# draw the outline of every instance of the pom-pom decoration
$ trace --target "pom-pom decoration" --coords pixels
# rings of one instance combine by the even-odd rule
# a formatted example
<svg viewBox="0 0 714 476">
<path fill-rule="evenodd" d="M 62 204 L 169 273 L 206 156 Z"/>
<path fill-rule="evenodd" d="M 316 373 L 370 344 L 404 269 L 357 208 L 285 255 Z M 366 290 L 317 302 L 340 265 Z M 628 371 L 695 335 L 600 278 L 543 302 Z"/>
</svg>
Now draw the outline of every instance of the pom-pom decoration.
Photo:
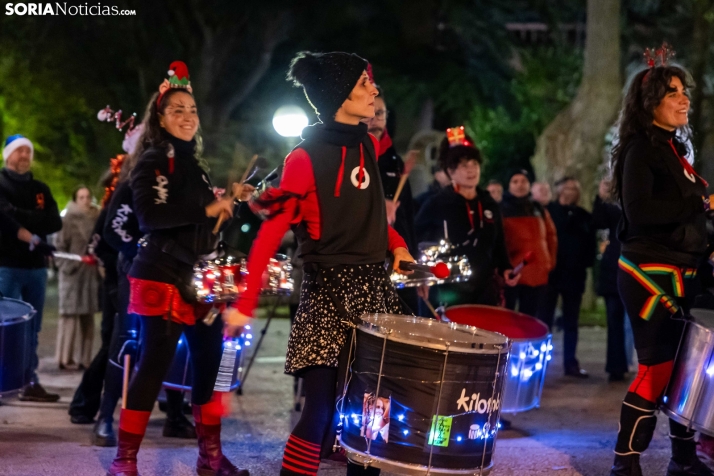
<svg viewBox="0 0 714 476">
<path fill-rule="evenodd" d="M 123 121 L 122 120 L 122 110 L 113 111 L 108 104 L 106 107 L 98 112 L 97 115 L 98 120 L 102 122 L 114 122 L 117 130 L 121 131 L 124 127 L 128 125 L 127 133 L 131 131 L 135 127 L 136 113 L 133 113 L 130 117 Z"/>
<path fill-rule="evenodd" d="M 175 61 L 170 64 L 167 74 L 170 76 L 161 83 L 158 89 L 160 93 L 155 104 L 159 104 L 163 96 L 168 90 L 173 88 L 184 89 L 191 93 L 192 91 L 188 69 L 185 63 L 181 61 Z"/>
<path fill-rule="evenodd" d="M 465 129 L 463 125 L 461 126 L 447 129 L 446 133 L 449 145 L 449 147 L 464 146 L 474 146 L 466 137 Z"/>
</svg>

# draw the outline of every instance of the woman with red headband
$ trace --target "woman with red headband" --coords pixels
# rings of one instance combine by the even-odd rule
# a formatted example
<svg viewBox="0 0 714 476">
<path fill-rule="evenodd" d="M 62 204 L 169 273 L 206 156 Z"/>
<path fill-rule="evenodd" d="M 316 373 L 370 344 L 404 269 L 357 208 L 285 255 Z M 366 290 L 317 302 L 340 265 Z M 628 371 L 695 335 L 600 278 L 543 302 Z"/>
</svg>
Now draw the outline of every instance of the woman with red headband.
<svg viewBox="0 0 714 476">
<path fill-rule="evenodd" d="M 639 363 L 639 372 L 624 399 L 611 476 L 642 475 L 639 462 L 640 453 L 646 450 L 652 438 L 657 422 L 656 409 L 672 373 L 674 359 L 683 329 L 683 320 L 697 291 L 695 270 L 705 251 L 707 244 L 705 211 L 709 209 L 705 182 L 686 161 L 690 80 L 685 70 L 661 63 L 635 75 L 625 98 L 619 124 L 619 141 L 612 151 L 613 190 L 623 209 L 618 235 L 622 245 L 618 276 L 619 291 L 632 324 Z M 697 458 L 693 431 L 670 419 L 672 455 L 667 471 L 667 476 L 708 475 L 714 474 Z"/>
<path fill-rule="evenodd" d="M 221 395 L 213 392 L 222 354 L 223 325 L 218 319 L 208 326 L 200 321 L 207 310 L 196 304 L 191 288 L 194 264 L 200 256 L 212 252 L 217 244 L 217 238 L 212 232 L 218 216 L 233 214 L 233 198 L 216 200 L 204 164 L 200 158 L 199 120 L 185 64 L 175 61 L 171 66 L 170 76 L 151 100 L 143 121 L 144 128 L 136 153 L 139 159 L 131 174 L 131 187 L 136 216 L 144 234 L 129 272 L 130 288 L 129 313 L 137 314 L 141 320 L 141 355 L 137 369 L 130 383 L 125 406 L 122 410 L 119 425 L 117 454 L 108 472 L 108 476 L 138 476 L 137 455 L 155 401 L 171 363 L 181 334 L 185 334 L 190 351 L 194 373 L 191 396 L 199 448 L 197 471 L 200 476 L 248 476 L 248 471 L 238 469 L 222 454 L 220 437 L 222 408 Z M 239 186 L 233 191 L 240 193 Z"/>
<path fill-rule="evenodd" d="M 262 274 L 288 228 L 293 224 L 300 247 L 300 256 L 304 262 L 304 275 L 300 302 L 289 340 L 285 372 L 304 378 L 305 402 L 301 417 L 287 441 L 280 476 L 317 475 L 323 441 L 331 449 L 335 439 L 325 438 L 334 425 L 339 357 L 346 345 L 348 329 L 366 312 L 400 313 L 401 307 L 384 265 L 388 250 L 394 254 L 395 270 L 400 273 L 399 261 L 414 261 L 408 252 L 404 241 L 387 223 L 386 208 L 377 162 L 377 142 L 361 121 L 374 115 L 374 98 L 378 94 L 366 71 L 367 61 L 354 54 L 337 52 L 320 54 L 303 52 L 292 61 L 289 78 L 302 87 L 322 122 L 306 128 L 302 133 L 303 141 L 286 158 L 280 188 L 267 191 L 258 203 L 270 208 L 270 218 L 263 224 L 249 256 L 247 289 L 240 297 L 236 308 L 225 313 L 226 324 L 237 327 L 248 323 L 257 303 Z M 347 475 L 372 474 L 379 471 L 349 463 Z"/>
</svg>

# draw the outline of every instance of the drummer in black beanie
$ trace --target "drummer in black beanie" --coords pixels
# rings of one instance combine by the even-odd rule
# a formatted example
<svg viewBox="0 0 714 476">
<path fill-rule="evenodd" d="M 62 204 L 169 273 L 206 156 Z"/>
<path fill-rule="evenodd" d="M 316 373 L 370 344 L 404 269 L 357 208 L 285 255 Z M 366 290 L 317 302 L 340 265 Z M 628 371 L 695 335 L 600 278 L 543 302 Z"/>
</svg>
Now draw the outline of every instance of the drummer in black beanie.
<svg viewBox="0 0 714 476">
<path fill-rule="evenodd" d="M 304 378 L 306 397 L 303 412 L 286 445 L 280 475 L 317 475 L 322 446 L 330 450 L 335 440 L 327 435 L 334 429 L 339 357 L 346 344 L 350 323 L 357 323 L 362 314 L 376 312 L 399 313 L 402 308 L 383 264 L 389 250 L 394 254 L 395 271 L 404 273 L 399 267 L 399 261 L 414 262 L 402 238 L 387 223 L 385 201 L 377 164 L 378 144 L 361 121 L 374 115 L 374 97 L 378 94 L 367 74 L 367 61 L 357 55 L 339 52 L 316 53 L 302 52 L 292 61 L 288 78 L 302 88 L 322 121 L 303 130 L 303 140 L 286 158 L 280 187 L 265 192 L 257 202 L 270 216 L 263 224 L 249 255 L 247 289 L 240 297 L 237 305 L 224 313 L 224 320 L 236 330 L 250 321 L 259 294 L 262 274 L 286 231 L 292 226 L 299 242 L 299 254 L 306 264 L 301 299 L 289 340 L 285 372 Z M 349 463 L 347 475 L 378 474 L 379 470 Z"/>
</svg>

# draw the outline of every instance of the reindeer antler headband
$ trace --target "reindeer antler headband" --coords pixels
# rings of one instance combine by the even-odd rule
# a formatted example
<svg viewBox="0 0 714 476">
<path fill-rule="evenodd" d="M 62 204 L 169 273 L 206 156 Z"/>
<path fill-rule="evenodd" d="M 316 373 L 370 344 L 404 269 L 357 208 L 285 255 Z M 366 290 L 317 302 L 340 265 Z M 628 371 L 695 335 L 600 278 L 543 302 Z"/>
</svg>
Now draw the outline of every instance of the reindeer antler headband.
<svg viewBox="0 0 714 476">
<path fill-rule="evenodd" d="M 643 54 L 644 60 L 649 69 L 643 78 L 643 84 L 649 76 L 652 69 L 656 67 L 665 67 L 669 65 L 670 60 L 676 56 L 676 52 L 672 48 L 667 42 L 663 42 L 661 46 L 656 49 L 646 48 Z"/>
</svg>

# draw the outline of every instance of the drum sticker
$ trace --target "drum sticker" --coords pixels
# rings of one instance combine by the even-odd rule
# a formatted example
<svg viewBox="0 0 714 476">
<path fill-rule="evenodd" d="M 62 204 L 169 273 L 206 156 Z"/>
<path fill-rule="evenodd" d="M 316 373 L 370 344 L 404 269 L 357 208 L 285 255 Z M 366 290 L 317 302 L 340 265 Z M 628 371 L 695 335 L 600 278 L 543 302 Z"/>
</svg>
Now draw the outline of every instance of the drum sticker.
<svg viewBox="0 0 714 476">
<path fill-rule="evenodd" d="M 428 444 L 434 446 L 447 447 L 449 444 L 449 439 L 453 422 L 453 418 L 449 416 L 434 416 L 432 420 L 432 424 L 430 430 Z"/>
<path fill-rule="evenodd" d="M 391 402 L 391 397 L 387 398 L 381 397 L 375 398 L 374 393 L 364 393 L 362 415 L 361 436 L 376 441 L 381 441 L 388 442 L 390 416 Z"/>
</svg>

